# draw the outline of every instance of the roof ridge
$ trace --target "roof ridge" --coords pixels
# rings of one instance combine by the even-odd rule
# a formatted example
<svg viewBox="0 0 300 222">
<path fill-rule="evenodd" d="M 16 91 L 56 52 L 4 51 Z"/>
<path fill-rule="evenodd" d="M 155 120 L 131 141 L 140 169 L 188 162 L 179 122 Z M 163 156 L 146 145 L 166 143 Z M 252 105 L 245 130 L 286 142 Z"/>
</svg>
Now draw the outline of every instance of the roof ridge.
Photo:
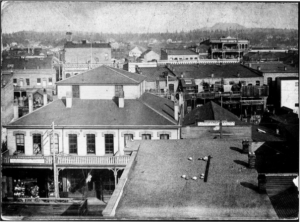
<svg viewBox="0 0 300 222">
<path fill-rule="evenodd" d="M 113 71 L 120 75 L 121 75 L 137 83 L 139 83 L 139 82 L 123 74 L 119 72 L 118 72 L 110 67 L 105 65 L 102 65 L 107 68 L 108 68 Z"/>
<path fill-rule="evenodd" d="M 72 78 L 77 77 L 86 73 L 92 70 L 94 69 L 92 69 L 88 69 L 90 70 L 87 70 L 83 72 L 76 75 L 71 76 L 68 78 L 66 78 L 60 81 L 56 82 L 56 84 L 59 83 L 59 84 L 66 80 L 68 80 Z M 103 66 L 102 63 L 101 65 L 95 68 L 93 68 L 96 69 L 100 67 Z"/>
<path fill-rule="evenodd" d="M 152 110 L 161 116 L 168 120 L 174 124 L 178 125 L 177 124 L 173 119 L 172 119 L 166 116 L 152 107 L 151 108 L 151 104 L 150 106 L 149 104 L 145 102 L 140 99 L 138 99 L 139 101 Z"/>
<path fill-rule="evenodd" d="M 213 103 L 214 102 L 210 101 L 210 105 L 213 115 L 213 119 L 216 120 L 215 109 L 214 111 Z"/>
</svg>

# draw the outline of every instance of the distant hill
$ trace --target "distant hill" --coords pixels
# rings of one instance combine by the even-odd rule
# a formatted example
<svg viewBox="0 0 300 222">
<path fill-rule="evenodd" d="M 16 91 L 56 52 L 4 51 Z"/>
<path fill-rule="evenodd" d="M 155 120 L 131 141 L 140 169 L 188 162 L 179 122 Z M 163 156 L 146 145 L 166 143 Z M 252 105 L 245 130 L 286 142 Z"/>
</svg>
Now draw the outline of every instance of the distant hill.
<svg viewBox="0 0 300 222">
<path fill-rule="evenodd" d="M 238 30 L 247 29 L 246 27 L 241 25 L 237 23 L 217 23 L 211 27 L 205 27 L 201 29 L 204 30 L 211 30 L 209 31 L 221 30 L 225 31 L 229 29 L 236 30 L 236 29 Z"/>
</svg>

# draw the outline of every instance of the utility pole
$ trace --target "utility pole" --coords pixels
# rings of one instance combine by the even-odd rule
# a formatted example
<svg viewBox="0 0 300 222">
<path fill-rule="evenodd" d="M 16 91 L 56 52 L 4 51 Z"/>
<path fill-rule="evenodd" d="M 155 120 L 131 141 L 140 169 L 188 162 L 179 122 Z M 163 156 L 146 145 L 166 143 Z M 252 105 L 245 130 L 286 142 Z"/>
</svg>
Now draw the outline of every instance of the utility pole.
<svg viewBox="0 0 300 222">
<path fill-rule="evenodd" d="M 53 159 L 53 163 L 54 179 L 54 186 L 55 198 L 59 198 L 58 185 L 58 178 L 56 164 L 55 148 L 54 145 L 54 122 L 52 122 L 52 145 Z"/>
</svg>

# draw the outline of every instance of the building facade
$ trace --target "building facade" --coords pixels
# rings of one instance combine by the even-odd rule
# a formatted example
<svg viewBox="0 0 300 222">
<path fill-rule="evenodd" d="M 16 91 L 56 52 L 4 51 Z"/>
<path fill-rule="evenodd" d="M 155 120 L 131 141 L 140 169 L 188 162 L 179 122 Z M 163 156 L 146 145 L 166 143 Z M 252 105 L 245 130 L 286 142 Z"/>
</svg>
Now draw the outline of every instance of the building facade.
<svg viewBox="0 0 300 222">
<path fill-rule="evenodd" d="M 173 60 L 177 61 L 190 60 L 198 60 L 199 58 L 199 54 L 189 49 L 161 49 L 161 55 L 160 59 L 163 60 L 169 60 L 173 61 Z"/>
</svg>

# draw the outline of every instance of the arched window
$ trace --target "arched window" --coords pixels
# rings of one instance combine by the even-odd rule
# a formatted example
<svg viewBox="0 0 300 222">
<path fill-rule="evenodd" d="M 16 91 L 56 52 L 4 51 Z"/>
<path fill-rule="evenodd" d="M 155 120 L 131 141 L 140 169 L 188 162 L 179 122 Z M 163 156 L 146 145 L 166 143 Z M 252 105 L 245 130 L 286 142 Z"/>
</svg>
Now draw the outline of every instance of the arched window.
<svg viewBox="0 0 300 222">
<path fill-rule="evenodd" d="M 71 76 L 70 73 L 67 73 L 66 76 L 66 78 L 69 78 Z"/>
</svg>

